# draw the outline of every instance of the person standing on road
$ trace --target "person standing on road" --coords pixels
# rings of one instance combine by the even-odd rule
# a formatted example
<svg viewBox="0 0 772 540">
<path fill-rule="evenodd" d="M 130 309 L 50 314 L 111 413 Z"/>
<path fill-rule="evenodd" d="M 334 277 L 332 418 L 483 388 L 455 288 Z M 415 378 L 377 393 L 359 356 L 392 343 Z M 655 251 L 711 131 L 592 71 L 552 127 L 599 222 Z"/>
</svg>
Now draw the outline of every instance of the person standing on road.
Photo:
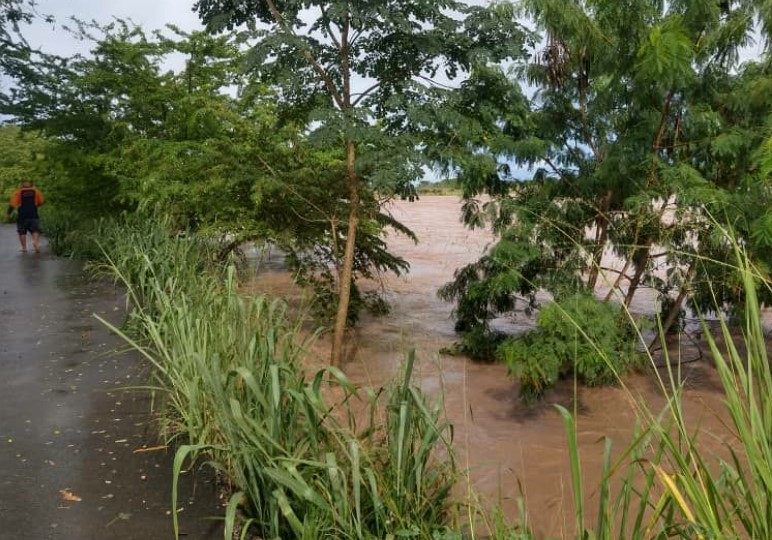
<svg viewBox="0 0 772 540">
<path fill-rule="evenodd" d="M 22 252 L 27 252 L 27 233 L 31 233 L 33 247 L 36 253 L 40 251 L 39 247 L 40 231 L 39 224 L 38 207 L 42 206 L 45 202 L 42 193 L 37 188 L 33 187 L 31 182 L 25 181 L 18 190 L 15 191 L 10 200 L 10 205 L 8 209 L 8 216 L 11 216 L 14 210 L 17 211 L 17 230 Z"/>
</svg>

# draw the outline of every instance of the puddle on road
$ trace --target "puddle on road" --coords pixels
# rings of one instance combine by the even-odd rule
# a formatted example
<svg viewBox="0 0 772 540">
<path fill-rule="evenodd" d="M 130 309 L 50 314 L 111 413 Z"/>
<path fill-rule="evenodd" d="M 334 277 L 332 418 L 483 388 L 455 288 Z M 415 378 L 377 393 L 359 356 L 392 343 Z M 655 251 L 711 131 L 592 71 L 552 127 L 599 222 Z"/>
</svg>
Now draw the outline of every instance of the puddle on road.
<svg viewBox="0 0 772 540">
<path fill-rule="evenodd" d="M 578 412 L 578 435 L 585 472 L 585 485 L 590 492 L 600 479 L 604 437 L 610 437 L 617 451 L 630 442 L 636 421 L 633 402 L 637 398 L 657 412 L 665 403 L 653 375 L 632 375 L 625 380 L 626 387 L 580 388 L 575 396 L 571 381 L 563 381 L 536 406 L 526 407 L 519 401 L 517 385 L 501 365 L 476 364 L 465 358 L 439 355 L 440 349 L 451 346 L 456 338 L 451 317 L 452 305 L 437 299 L 436 290 L 452 278 L 454 270 L 478 258 L 492 240 L 489 231 L 470 231 L 461 224 L 457 197 L 426 197 L 415 203 L 395 202 L 390 209 L 395 218 L 413 230 L 420 240 L 417 245 L 402 235 L 389 235 L 389 247 L 412 264 L 410 273 L 403 277 L 387 276 L 383 284 L 393 311 L 384 317 L 364 316 L 355 333 L 345 371 L 350 378 L 360 384 L 380 384 L 398 375 L 401 362 L 409 348 L 417 351 L 417 382 L 429 393 L 444 392 L 447 416 L 453 424 L 460 463 L 470 471 L 468 483 L 487 500 L 502 503 L 509 519 L 518 519 L 518 498 L 525 497 L 531 523 L 539 537 L 563 536 L 573 525 L 570 474 L 563 421 L 553 405 L 560 404 Z M 723 434 L 720 386 L 715 370 L 703 361 L 685 363 L 681 375 L 687 382 L 684 403 L 686 414 L 696 428 Z M 257 281 L 249 288 L 297 299 L 300 294 L 282 268 L 280 254 L 265 255 Z M 515 330 L 528 330 L 534 322 L 523 315 L 509 323 Z M 650 311 L 654 299 L 642 293 L 635 308 Z M 319 363 L 324 363 L 328 341 L 318 343 Z M 723 441 L 711 438 L 706 443 L 711 450 L 719 450 Z M 681 349 L 682 357 L 696 357 L 695 349 Z"/>
</svg>

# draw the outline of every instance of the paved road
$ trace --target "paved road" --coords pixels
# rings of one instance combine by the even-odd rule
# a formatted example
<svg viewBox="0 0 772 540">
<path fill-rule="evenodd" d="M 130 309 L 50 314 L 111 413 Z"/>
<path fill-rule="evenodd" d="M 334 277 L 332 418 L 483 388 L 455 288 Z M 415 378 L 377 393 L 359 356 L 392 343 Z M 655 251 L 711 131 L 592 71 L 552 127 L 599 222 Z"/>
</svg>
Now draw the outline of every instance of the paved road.
<svg viewBox="0 0 772 540">
<path fill-rule="evenodd" d="M 0 225 L 0 540 L 88 540 L 171 539 L 171 451 L 135 452 L 160 445 L 151 424 L 149 396 L 136 391 L 128 392 L 120 388 L 144 383 L 147 379 L 134 354 L 115 352 L 122 344 L 93 317 L 94 312 L 119 322 L 124 304 L 120 294 L 108 285 L 84 279 L 79 263 L 54 257 L 43 242 L 42 254 L 20 253 L 13 225 Z M 224 513 L 217 505 L 211 482 L 192 476 L 183 483 L 180 516 L 184 539 L 222 538 L 218 522 L 206 518 Z"/>
</svg>

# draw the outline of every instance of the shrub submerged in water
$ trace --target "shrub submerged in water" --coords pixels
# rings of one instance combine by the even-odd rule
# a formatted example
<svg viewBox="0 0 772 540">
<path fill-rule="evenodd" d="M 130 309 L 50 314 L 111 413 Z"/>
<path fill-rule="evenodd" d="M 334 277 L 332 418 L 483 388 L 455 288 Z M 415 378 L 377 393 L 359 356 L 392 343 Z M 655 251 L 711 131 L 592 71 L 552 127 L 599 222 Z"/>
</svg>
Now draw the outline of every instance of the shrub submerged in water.
<svg viewBox="0 0 772 540">
<path fill-rule="evenodd" d="M 512 373 L 521 383 L 521 396 L 528 401 L 539 397 L 562 376 L 574 373 L 581 382 L 591 386 L 614 383 L 624 373 L 639 363 L 640 359 L 636 351 L 636 328 L 619 305 L 600 301 L 588 294 L 577 294 L 560 301 L 550 303 L 542 309 L 537 318 L 537 328 L 521 336 L 508 339 L 500 345 L 498 352 Z"/>
</svg>

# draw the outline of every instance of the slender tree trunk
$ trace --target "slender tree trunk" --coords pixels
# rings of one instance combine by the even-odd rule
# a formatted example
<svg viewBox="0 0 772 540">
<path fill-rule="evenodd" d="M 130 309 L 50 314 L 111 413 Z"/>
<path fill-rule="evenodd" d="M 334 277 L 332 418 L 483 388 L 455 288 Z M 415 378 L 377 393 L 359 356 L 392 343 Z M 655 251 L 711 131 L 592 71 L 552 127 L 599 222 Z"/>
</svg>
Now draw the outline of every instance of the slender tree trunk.
<svg viewBox="0 0 772 540">
<path fill-rule="evenodd" d="M 339 274 L 339 290 L 338 307 L 336 316 L 330 360 L 332 365 L 340 366 L 343 359 L 344 338 L 345 338 L 353 277 L 353 271 L 357 233 L 358 229 L 361 192 L 360 180 L 355 170 L 356 154 L 356 146 L 353 140 L 347 139 L 346 144 L 346 176 L 349 188 L 350 206 L 346 241 L 342 268 Z M 350 18 L 346 13 L 341 29 L 340 50 L 342 85 L 343 83 L 341 110 L 348 115 L 352 112 L 351 89 L 351 77 L 349 51 Z"/>
<path fill-rule="evenodd" d="M 662 148 L 662 142 L 666 132 L 667 124 L 670 113 L 672 102 L 675 94 L 674 90 L 670 90 L 666 96 L 661 115 L 660 123 L 651 148 L 653 156 L 647 177 L 647 188 L 652 186 L 658 183 L 656 168 L 656 155 Z M 644 245 L 644 253 L 643 258 L 637 266 L 633 279 L 632 279 L 625 297 L 625 306 L 629 307 L 640 283 L 642 277 L 649 262 L 649 256 L 654 240 L 650 235 Z M 661 222 L 667 207 L 667 199 L 664 199 L 662 208 L 659 213 L 658 223 L 661 227 Z M 633 258 L 635 255 L 635 248 L 629 257 Z"/>
<path fill-rule="evenodd" d="M 641 223 L 639 219 L 636 225 L 636 229 L 632 244 L 633 248 L 629 256 L 626 257 L 625 263 L 622 269 L 619 273 L 613 285 L 609 290 L 603 301 L 608 303 L 614 295 L 615 291 L 620 289 L 622 281 L 626 278 L 628 270 L 632 264 L 635 251 L 641 231 Z"/>
<path fill-rule="evenodd" d="M 676 321 L 684 302 L 687 298 L 689 286 L 696 274 L 696 263 L 692 263 L 685 279 L 681 286 L 678 297 L 677 297 L 675 302 L 671 307 L 666 317 L 662 323 L 661 330 L 649 344 L 648 348 L 651 350 L 661 336 L 666 336 L 670 329 Z"/>
<path fill-rule="evenodd" d="M 356 150 L 353 142 L 348 142 L 346 148 L 346 174 L 349 182 L 350 204 L 347 234 L 342 270 L 340 274 L 339 300 L 334 329 L 331 357 L 331 364 L 339 367 L 343 358 L 343 348 L 347 322 L 348 311 L 350 300 L 357 231 L 359 222 L 360 192 L 360 182 L 355 170 L 355 164 Z"/>
<path fill-rule="evenodd" d="M 607 242 L 609 222 L 608 216 L 612 195 L 612 191 L 608 191 L 604 196 L 601 202 L 599 210 L 599 215 L 596 221 L 597 232 L 596 233 L 596 243 L 594 252 L 592 265 L 588 277 L 588 286 L 591 291 L 595 290 L 599 276 L 603 253 Z"/>
<path fill-rule="evenodd" d="M 361 193 L 360 180 L 355 171 L 356 145 L 354 141 L 346 139 L 346 178 L 348 183 L 350 203 L 347 234 L 342 267 L 338 275 L 340 280 L 338 305 L 334 329 L 331 356 L 331 364 L 340 366 L 343 356 L 343 348 L 351 291 L 357 231 L 358 230 Z M 340 39 L 338 43 L 341 65 L 341 74 L 342 89 L 337 87 L 333 78 L 308 47 L 301 47 L 300 52 L 313 68 L 327 89 L 338 108 L 352 120 L 351 114 L 356 103 L 352 103 L 351 83 L 350 50 L 349 40 L 351 27 L 350 14 L 346 12 L 343 17 Z M 265 0 L 276 23 L 286 31 L 293 33 L 279 10 L 275 0 Z"/>
<path fill-rule="evenodd" d="M 619 273 L 614 283 L 604 298 L 604 302 L 609 302 L 613 297 L 615 291 L 619 289 L 623 280 L 627 274 L 629 268 L 632 264 L 632 257 L 628 257 L 625 262 L 625 264 L 622 269 Z"/>
<path fill-rule="evenodd" d="M 653 242 L 653 238 L 649 237 L 644 245 L 641 249 L 644 250 L 643 257 L 639 264 L 636 266 L 636 270 L 630 283 L 625 298 L 624 305 L 629 308 L 638 287 L 649 262 L 649 256 Z M 633 258 L 635 254 L 634 251 L 630 257 Z"/>
<path fill-rule="evenodd" d="M 649 235 L 644 245 L 644 258 L 637 267 L 635 274 L 628 289 L 625 299 L 625 306 L 629 307 L 631 302 L 640 282 L 642 275 L 649 263 L 651 251 L 655 239 Z M 634 248 L 625 265 L 625 273 L 635 255 L 635 245 L 637 245 L 637 240 L 640 234 L 641 224 L 639 220 L 636 231 Z M 668 208 L 667 200 L 669 200 L 669 196 L 663 203 L 657 215 L 657 223 L 661 225 Z M 621 276 L 617 282 L 618 285 Z"/>
</svg>

